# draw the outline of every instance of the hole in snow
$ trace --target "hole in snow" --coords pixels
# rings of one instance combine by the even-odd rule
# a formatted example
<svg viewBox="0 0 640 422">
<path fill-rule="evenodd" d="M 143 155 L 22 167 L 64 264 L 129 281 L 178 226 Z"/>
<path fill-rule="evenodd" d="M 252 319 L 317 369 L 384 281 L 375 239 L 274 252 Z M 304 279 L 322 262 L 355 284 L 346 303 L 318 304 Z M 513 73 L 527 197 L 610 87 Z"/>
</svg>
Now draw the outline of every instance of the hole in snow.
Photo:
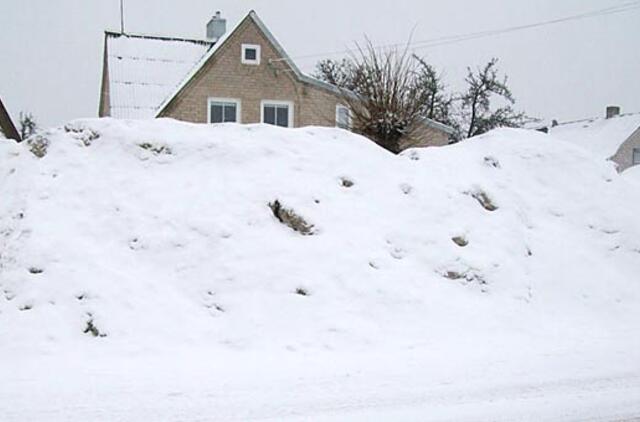
<svg viewBox="0 0 640 422">
<path fill-rule="evenodd" d="M 461 247 L 463 247 L 467 246 L 469 242 L 468 241 L 464 236 L 456 236 L 452 238 L 452 241 L 456 244 Z"/>
<path fill-rule="evenodd" d="M 310 294 L 308 290 L 304 288 L 300 287 L 299 287 L 295 289 L 295 294 L 303 296 L 309 296 Z"/>
<path fill-rule="evenodd" d="M 43 273 L 44 270 L 40 268 L 36 267 L 30 267 L 28 271 L 32 274 L 39 274 Z"/>
<path fill-rule="evenodd" d="M 411 185 L 404 183 L 400 185 L 400 188 L 405 195 L 407 195 L 411 193 L 413 189 Z"/>
<path fill-rule="evenodd" d="M 353 186 L 354 184 L 355 183 L 351 180 L 347 178 L 343 177 L 342 179 L 341 177 L 341 185 L 344 187 L 349 188 Z"/>
</svg>

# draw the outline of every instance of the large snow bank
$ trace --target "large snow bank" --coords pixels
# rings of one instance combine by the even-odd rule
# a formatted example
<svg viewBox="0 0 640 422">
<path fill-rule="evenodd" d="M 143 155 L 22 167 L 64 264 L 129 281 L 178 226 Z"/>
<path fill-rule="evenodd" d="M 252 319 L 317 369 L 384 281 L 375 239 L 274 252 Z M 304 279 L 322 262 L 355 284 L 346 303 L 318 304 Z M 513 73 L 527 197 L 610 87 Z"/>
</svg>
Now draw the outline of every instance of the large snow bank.
<svg viewBox="0 0 640 422">
<path fill-rule="evenodd" d="M 6 348 L 55 351 L 70 344 L 93 342 L 120 348 L 203 344 L 236 349 L 336 349 L 423 345 L 445 347 L 489 335 L 498 339 L 511 333 L 561 338 L 639 326 L 640 194 L 625 184 L 609 183 L 619 175 L 571 145 L 558 144 L 543 134 L 504 129 L 453 147 L 409 151 L 394 157 L 363 138 L 336 129 L 310 128 L 291 130 L 260 126 L 202 126 L 166 120 L 143 122 L 104 120 L 78 121 L 43 135 L 50 142 L 45 157 L 38 160 L 23 143 L 1 142 L 0 161 L 0 202 L 1 257 L 0 338 Z M 314 235 L 304 236 L 277 221 L 268 205 L 276 200 L 313 225 Z M 490 212 L 479 203 L 485 198 L 498 208 Z M 90 326 L 106 337 L 92 338 Z"/>
<path fill-rule="evenodd" d="M 31 144 L 0 141 L 0 413 L 3 420 L 336 420 L 592 420 L 594 415 L 637 416 L 640 387 L 640 255 L 639 190 L 608 164 L 571 145 L 531 131 L 500 130 L 455 146 L 408 151 L 395 157 L 365 139 L 337 129 L 194 125 L 166 120 L 138 122 L 105 119 L 78 121 L 31 140 Z"/>
<path fill-rule="evenodd" d="M 640 165 L 636 165 L 629 168 L 625 170 L 622 174 L 622 178 L 626 180 L 629 180 L 636 183 L 640 183 Z"/>
</svg>

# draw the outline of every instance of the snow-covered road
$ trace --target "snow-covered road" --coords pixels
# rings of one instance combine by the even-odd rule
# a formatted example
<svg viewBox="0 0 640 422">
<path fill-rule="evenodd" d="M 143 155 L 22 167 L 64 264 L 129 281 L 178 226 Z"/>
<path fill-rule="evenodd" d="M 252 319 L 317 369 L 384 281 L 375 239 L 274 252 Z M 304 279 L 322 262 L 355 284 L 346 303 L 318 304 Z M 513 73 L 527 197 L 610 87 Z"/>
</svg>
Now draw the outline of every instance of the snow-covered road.
<svg viewBox="0 0 640 422">
<path fill-rule="evenodd" d="M 577 358 L 570 354 L 551 356 L 535 356 L 523 353 L 518 361 L 506 356 L 491 361 L 482 356 L 471 362 L 456 362 L 463 356 L 451 356 L 452 361 L 445 366 L 437 361 L 447 356 L 421 356 L 417 353 L 395 354 L 395 357 L 366 354 L 348 359 L 327 354 L 302 357 L 295 353 L 270 358 L 242 353 L 212 356 L 177 353 L 157 358 L 125 357 L 113 360 L 104 357 L 40 358 L 23 360 L 4 374 L 0 387 L 0 413 L 2 421 L 263 421 L 470 421 L 484 420 L 501 421 L 625 421 L 640 417 L 640 364 L 630 364 L 628 355 L 602 365 L 588 367 L 572 364 Z"/>
</svg>

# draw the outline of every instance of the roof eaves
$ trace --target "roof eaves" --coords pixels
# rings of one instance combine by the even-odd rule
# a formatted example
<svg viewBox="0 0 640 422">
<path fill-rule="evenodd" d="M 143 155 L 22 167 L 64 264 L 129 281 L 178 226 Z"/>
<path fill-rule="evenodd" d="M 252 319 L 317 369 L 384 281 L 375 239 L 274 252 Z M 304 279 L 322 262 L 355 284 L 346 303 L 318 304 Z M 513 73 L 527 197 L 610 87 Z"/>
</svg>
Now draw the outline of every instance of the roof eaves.
<svg viewBox="0 0 640 422">
<path fill-rule="evenodd" d="M 425 125 L 426 125 L 434 129 L 442 131 L 451 135 L 455 133 L 455 129 L 453 127 L 426 117 L 422 120 Z"/>
</svg>

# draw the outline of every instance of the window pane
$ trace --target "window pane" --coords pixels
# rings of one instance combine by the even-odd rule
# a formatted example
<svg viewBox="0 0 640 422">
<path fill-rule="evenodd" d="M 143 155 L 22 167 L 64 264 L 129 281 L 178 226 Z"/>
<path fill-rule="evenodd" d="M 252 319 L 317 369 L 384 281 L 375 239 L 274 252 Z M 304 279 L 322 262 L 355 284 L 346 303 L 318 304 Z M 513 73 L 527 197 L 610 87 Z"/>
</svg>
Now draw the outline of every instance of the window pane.
<svg viewBox="0 0 640 422">
<path fill-rule="evenodd" d="M 245 60 L 248 60 L 255 61 L 257 57 L 257 53 L 256 49 L 252 48 L 248 48 L 246 49 L 245 50 Z"/>
<path fill-rule="evenodd" d="M 337 125 L 339 128 L 348 129 L 349 125 L 349 110 L 345 107 L 339 107 L 338 110 L 338 118 Z"/>
<path fill-rule="evenodd" d="M 276 115 L 275 117 L 276 110 L 274 106 L 264 106 L 264 123 L 271 124 L 276 124 Z"/>
<path fill-rule="evenodd" d="M 277 108 L 277 125 L 283 127 L 288 127 L 289 125 L 288 112 L 288 106 L 281 106 Z"/>
<path fill-rule="evenodd" d="M 211 117 L 210 119 L 211 123 L 218 123 L 223 122 L 223 106 L 220 104 L 211 104 L 210 111 Z"/>
<path fill-rule="evenodd" d="M 226 104 L 224 107 L 224 116 L 223 121 L 226 122 L 236 122 L 237 120 L 237 114 L 236 105 L 234 104 Z"/>
<path fill-rule="evenodd" d="M 633 151 L 632 164 L 640 164 L 640 148 L 634 148 Z"/>
</svg>

